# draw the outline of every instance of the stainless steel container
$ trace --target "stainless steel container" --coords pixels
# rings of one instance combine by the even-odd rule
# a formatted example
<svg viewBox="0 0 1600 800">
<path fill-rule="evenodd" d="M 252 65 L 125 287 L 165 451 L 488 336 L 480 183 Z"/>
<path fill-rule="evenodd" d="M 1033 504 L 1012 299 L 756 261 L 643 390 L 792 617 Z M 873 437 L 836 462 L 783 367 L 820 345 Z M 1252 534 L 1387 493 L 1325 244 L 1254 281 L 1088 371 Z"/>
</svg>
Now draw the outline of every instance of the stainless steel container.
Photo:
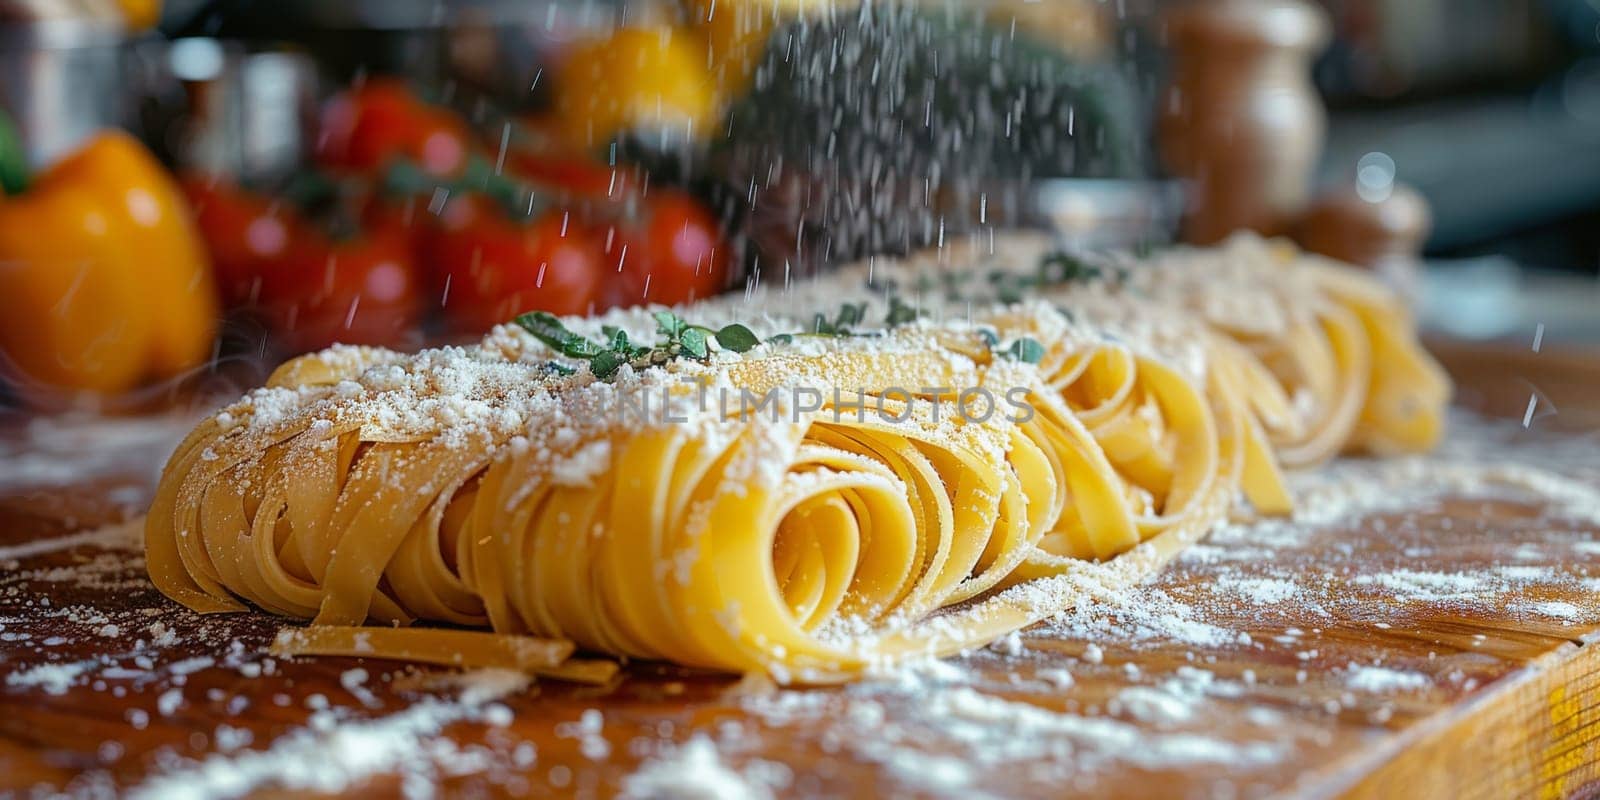
<svg viewBox="0 0 1600 800">
<path fill-rule="evenodd" d="M 449 87 L 452 97 L 470 106 L 473 98 L 485 96 L 501 108 L 515 110 L 537 103 L 542 69 L 558 60 L 561 49 L 576 37 L 607 29 L 623 20 L 637 22 L 672 6 L 677 0 L 345 0 L 276 0 L 238 5 L 237 13 L 226 18 L 222 36 L 291 42 L 315 54 L 324 75 L 340 83 L 371 73 L 401 73 L 422 86 Z"/>
<path fill-rule="evenodd" d="M 170 162 L 180 168 L 267 182 L 285 177 L 302 166 L 316 121 L 318 82 L 314 60 L 306 53 L 289 50 L 253 50 L 243 42 L 197 37 L 152 41 L 131 48 L 128 59 L 130 92 L 141 98 L 140 132 Z"/>
<path fill-rule="evenodd" d="M 120 48 L 124 38 L 122 15 L 113 0 L 0 0 L 0 105 L 15 121 L 33 167 L 42 167 L 69 152 L 97 130 L 121 123 L 124 110 L 120 88 Z"/>
<path fill-rule="evenodd" d="M 1021 224 L 1051 230 L 1063 244 L 1076 248 L 1101 249 L 1124 249 L 1144 245 L 1164 244 L 1174 240 L 1184 207 L 1183 186 L 1171 182 L 1058 178 L 1037 181 L 1027 188 L 1020 218 Z"/>
</svg>

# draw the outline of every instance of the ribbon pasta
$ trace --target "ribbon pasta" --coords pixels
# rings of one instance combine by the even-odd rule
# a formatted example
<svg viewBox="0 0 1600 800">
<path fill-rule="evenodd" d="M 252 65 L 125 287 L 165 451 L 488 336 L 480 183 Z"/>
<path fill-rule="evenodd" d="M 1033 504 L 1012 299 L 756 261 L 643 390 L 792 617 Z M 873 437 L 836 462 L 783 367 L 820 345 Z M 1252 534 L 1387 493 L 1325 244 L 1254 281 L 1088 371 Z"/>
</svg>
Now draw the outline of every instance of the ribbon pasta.
<svg viewBox="0 0 1600 800">
<path fill-rule="evenodd" d="M 1173 289 L 1128 295 L 1111 286 L 1082 287 L 941 322 L 925 321 L 863 336 L 801 339 L 619 374 L 612 382 L 550 366 L 558 358 L 520 330 L 503 326 L 478 345 L 404 355 L 368 348 L 338 348 L 288 362 L 262 387 L 201 424 L 172 455 L 147 518 L 146 549 L 150 578 L 164 594 L 201 613 L 250 608 L 315 622 L 280 636 L 280 653 L 369 655 L 463 666 L 503 666 L 572 680 L 609 680 L 614 662 L 570 660 L 573 650 L 816 682 L 845 679 L 889 662 L 974 648 L 1094 596 L 1108 584 L 1141 579 L 1219 523 L 1242 495 L 1259 514 L 1290 511 L 1281 469 L 1311 465 L 1349 448 L 1402 453 L 1429 447 L 1440 431 L 1449 385 L 1419 346 L 1402 307 L 1380 287 L 1343 267 L 1279 260 L 1287 276 L 1256 272 L 1277 316 L 1253 330 Z M 1022 361 L 997 344 L 1027 340 L 1042 346 L 1037 364 Z M 732 316 L 732 308 L 709 303 L 684 313 Z M 1138 279 L 1152 281 L 1181 268 L 1157 263 Z M 609 322 L 639 325 L 644 316 L 613 313 Z M 849 298 L 847 270 L 831 288 Z"/>
</svg>

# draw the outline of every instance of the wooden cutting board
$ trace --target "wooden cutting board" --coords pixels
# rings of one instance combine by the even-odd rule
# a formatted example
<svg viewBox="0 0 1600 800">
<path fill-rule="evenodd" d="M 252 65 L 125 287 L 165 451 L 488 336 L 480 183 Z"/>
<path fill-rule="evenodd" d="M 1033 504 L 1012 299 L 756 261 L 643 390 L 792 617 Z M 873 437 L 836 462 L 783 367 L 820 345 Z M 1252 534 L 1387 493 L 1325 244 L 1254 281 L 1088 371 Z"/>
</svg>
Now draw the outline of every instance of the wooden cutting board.
<svg viewBox="0 0 1600 800">
<path fill-rule="evenodd" d="M 1444 457 L 1407 462 L 1345 464 L 1303 488 L 1304 519 L 1238 526 L 1221 531 L 1143 588 L 1106 597 L 994 647 L 953 661 L 907 667 L 855 687 L 805 690 L 637 664 L 612 686 L 581 686 L 548 681 L 524 687 L 507 675 L 451 673 L 355 659 L 273 660 L 263 650 L 281 622 L 258 614 L 199 618 L 166 602 L 146 582 L 131 527 L 102 527 L 138 510 L 159 454 L 78 480 L 0 491 L 0 791 L 143 792 L 146 797 L 343 793 L 355 796 L 443 793 L 494 796 L 610 796 L 625 787 L 642 796 L 1405 796 L 1594 796 L 1600 773 L 1600 481 L 1600 441 L 1593 436 L 1600 372 L 1592 355 L 1445 349 L 1468 402 L 1515 417 L 1494 427 L 1467 420 Z M 1552 405 L 1521 426 L 1530 393 L 1523 380 Z M 13 462 L 20 442 L 40 433 L 11 433 Z"/>
</svg>

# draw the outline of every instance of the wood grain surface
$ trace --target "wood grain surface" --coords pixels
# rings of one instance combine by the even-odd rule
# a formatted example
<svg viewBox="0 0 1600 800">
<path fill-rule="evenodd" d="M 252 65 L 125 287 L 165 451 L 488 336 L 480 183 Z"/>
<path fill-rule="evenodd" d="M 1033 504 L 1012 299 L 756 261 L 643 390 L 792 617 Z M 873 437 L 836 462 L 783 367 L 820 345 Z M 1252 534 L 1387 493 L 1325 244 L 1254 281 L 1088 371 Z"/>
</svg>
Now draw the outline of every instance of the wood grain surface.
<svg viewBox="0 0 1600 800">
<path fill-rule="evenodd" d="M 1512 414 L 1475 457 L 1487 476 L 1503 457 L 1543 471 L 1518 486 L 1440 480 L 1432 494 L 1405 488 L 1459 467 L 1460 454 L 1396 465 L 1346 464 L 1336 469 L 1365 490 L 1339 495 L 1337 474 L 1299 522 L 1235 525 L 1215 535 L 1138 591 L 1096 601 L 988 649 L 941 664 L 916 665 L 849 688 L 781 689 L 764 682 L 635 663 L 610 686 L 586 686 L 547 681 L 475 699 L 491 682 L 397 664 L 353 659 L 271 659 L 264 649 L 283 622 L 258 613 L 200 618 L 165 601 L 144 579 L 137 545 L 111 524 L 138 512 L 160 456 L 96 470 L 82 480 L 0 489 L 0 792 L 167 797 L 431 794 L 474 796 L 740 796 L 1594 797 L 1600 765 L 1600 518 L 1600 450 L 1588 449 L 1600 372 L 1593 355 L 1444 349 L 1469 404 Z M 1517 380 L 1556 388 L 1562 412 L 1520 429 L 1528 393 Z"/>
</svg>

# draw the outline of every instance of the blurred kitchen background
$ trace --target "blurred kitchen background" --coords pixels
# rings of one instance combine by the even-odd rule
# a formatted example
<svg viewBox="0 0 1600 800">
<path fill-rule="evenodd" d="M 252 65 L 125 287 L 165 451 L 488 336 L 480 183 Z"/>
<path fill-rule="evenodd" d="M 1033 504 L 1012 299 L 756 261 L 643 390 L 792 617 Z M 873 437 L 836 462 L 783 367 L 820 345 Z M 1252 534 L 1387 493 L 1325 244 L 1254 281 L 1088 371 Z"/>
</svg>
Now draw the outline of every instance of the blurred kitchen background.
<svg viewBox="0 0 1600 800">
<path fill-rule="evenodd" d="M 1 402 L 36 406 L 110 396 L 146 399 L 227 362 L 264 364 L 336 341 L 406 346 L 468 336 L 531 306 L 569 314 L 644 302 L 674 303 L 759 281 L 798 280 L 841 260 L 939 243 L 958 235 L 1016 226 L 1052 228 L 1069 246 L 1146 248 L 1174 241 L 1213 242 L 1244 226 L 1374 268 L 1414 297 L 1431 332 L 1457 339 L 1581 346 L 1600 336 L 1600 0 L 1021 0 L 837 3 L 747 0 L 0 0 L 0 172 L 0 360 Z M 140 266 L 70 272 L 98 251 L 73 249 L 71 219 L 48 251 L 29 239 L 66 183 L 132 179 L 80 154 L 109 128 L 129 130 L 169 175 L 175 215 L 197 219 L 194 275 L 141 278 L 86 305 L 85 282 Z M 220 328 L 190 325 L 186 358 L 106 345 L 185 314 L 227 320 Z M 171 247 L 140 238 L 138 214 L 113 249 L 179 262 Z M 148 361 L 107 378 L 97 364 Z"/>
</svg>

